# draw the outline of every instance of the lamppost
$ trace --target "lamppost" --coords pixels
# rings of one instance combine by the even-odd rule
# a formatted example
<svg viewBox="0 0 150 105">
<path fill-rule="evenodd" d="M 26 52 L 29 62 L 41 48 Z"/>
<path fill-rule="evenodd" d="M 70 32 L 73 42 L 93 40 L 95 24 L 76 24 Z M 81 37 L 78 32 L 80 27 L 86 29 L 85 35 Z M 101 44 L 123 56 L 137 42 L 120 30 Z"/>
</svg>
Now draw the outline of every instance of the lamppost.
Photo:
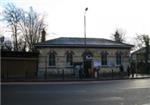
<svg viewBox="0 0 150 105">
<path fill-rule="evenodd" d="M 89 8 L 85 8 L 84 15 L 84 43 L 85 49 L 83 57 L 85 58 L 83 58 L 84 60 L 83 64 L 84 62 L 84 72 L 86 77 L 88 77 L 88 71 L 86 69 L 86 49 L 87 45 L 85 44 L 87 44 L 86 39 L 86 13 L 88 9 Z"/>
<path fill-rule="evenodd" d="M 84 38 L 85 50 L 86 48 L 86 43 L 87 45 L 86 38 L 86 12 L 88 11 L 88 7 L 85 8 L 84 17 Z"/>
</svg>

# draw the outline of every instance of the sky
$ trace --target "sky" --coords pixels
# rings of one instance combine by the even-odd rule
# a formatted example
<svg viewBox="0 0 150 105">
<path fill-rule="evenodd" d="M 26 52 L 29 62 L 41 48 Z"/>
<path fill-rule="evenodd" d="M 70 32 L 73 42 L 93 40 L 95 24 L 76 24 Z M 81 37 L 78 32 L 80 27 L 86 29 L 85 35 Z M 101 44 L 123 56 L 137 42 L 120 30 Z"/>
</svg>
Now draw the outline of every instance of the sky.
<svg viewBox="0 0 150 105">
<path fill-rule="evenodd" d="M 135 38 L 137 34 L 149 34 L 150 36 L 150 0 L 0 0 L 0 15 L 2 15 L 2 11 L 4 6 L 8 3 L 13 3 L 18 7 L 20 7 L 26 10 L 28 10 L 31 5 L 34 9 L 34 10 L 44 15 L 45 17 L 45 21 L 48 25 L 47 30 L 47 39 L 51 39 L 59 37 L 84 37 L 84 18 L 85 8 L 88 7 L 88 11 L 86 13 L 86 22 L 87 26 L 86 29 L 86 33 L 87 37 L 92 38 L 90 37 L 97 38 L 103 38 L 110 39 L 112 34 L 114 34 L 115 30 L 118 29 L 122 30 L 126 37 L 127 42 L 133 44 Z M 5 24 L 1 21 L 0 26 L 1 24 L 1 29 L 4 33 L 5 35 L 6 29 L 7 29 Z"/>
</svg>

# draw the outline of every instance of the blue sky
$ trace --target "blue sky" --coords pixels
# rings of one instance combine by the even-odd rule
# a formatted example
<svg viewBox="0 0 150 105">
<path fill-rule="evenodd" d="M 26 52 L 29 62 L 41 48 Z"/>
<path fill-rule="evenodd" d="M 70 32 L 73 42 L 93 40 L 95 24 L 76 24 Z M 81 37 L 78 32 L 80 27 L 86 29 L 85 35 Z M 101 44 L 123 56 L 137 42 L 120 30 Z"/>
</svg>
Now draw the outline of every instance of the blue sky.
<svg viewBox="0 0 150 105">
<path fill-rule="evenodd" d="M 87 12 L 87 37 L 106 38 L 108 39 L 114 33 L 116 29 L 122 29 L 125 34 L 126 34 L 126 38 L 127 42 L 133 43 L 133 39 L 136 35 L 137 34 L 149 34 L 150 36 L 150 11 L 149 0 L 0 0 L 0 12 L 3 10 L 3 6 L 11 2 L 15 4 L 18 7 L 24 8 L 26 10 L 31 6 L 38 12 L 44 14 L 46 18 L 45 18 L 47 25 L 48 23 L 47 34 L 47 39 L 49 39 L 59 37 L 84 37 L 84 30 L 83 23 L 84 10 L 87 6 L 89 8 Z M 5 26 L 2 22 L 0 23 L 1 27 L 0 31 L 1 29 L 5 34 L 6 30 Z"/>
</svg>

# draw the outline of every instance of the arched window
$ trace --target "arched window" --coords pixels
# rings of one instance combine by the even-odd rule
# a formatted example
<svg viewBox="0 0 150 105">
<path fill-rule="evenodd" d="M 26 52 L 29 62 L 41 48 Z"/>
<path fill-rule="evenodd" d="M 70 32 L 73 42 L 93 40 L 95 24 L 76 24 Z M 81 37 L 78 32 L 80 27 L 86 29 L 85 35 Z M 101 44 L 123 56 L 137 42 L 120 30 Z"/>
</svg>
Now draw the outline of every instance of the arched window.
<svg viewBox="0 0 150 105">
<path fill-rule="evenodd" d="M 101 64 L 103 65 L 107 65 L 107 57 L 108 53 L 106 51 L 102 51 L 104 52 L 101 52 Z"/>
<path fill-rule="evenodd" d="M 66 54 L 66 63 L 71 66 L 72 64 L 73 66 L 73 52 L 71 51 L 67 51 Z"/>
<path fill-rule="evenodd" d="M 56 64 L 56 53 L 53 51 L 49 53 L 49 66 L 55 66 Z"/>
<path fill-rule="evenodd" d="M 116 65 L 121 65 L 122 63 L 122 55 L 121 57 L 122 53 L 120 52 L 116 52 Z"/>
</svg>

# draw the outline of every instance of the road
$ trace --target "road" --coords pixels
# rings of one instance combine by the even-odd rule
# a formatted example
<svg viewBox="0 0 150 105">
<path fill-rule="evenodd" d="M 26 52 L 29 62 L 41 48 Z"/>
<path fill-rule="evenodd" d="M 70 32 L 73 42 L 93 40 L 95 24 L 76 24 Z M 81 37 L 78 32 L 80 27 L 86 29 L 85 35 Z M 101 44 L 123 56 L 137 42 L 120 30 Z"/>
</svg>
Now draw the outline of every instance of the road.
<svg viewBox="0 0 150 105">
<path fill-rule="evenodd" d="M 12 84 L 5 83 L 1 85 L 2 90 L 1 95 L 2 105 L 150 105 L 150 79 L 137 79 L 133 80 L 121 80 L 105 81 L 101 81 L 81 82 L 56 82 L 30 83 L 10 83 Z"/>
</svg>

